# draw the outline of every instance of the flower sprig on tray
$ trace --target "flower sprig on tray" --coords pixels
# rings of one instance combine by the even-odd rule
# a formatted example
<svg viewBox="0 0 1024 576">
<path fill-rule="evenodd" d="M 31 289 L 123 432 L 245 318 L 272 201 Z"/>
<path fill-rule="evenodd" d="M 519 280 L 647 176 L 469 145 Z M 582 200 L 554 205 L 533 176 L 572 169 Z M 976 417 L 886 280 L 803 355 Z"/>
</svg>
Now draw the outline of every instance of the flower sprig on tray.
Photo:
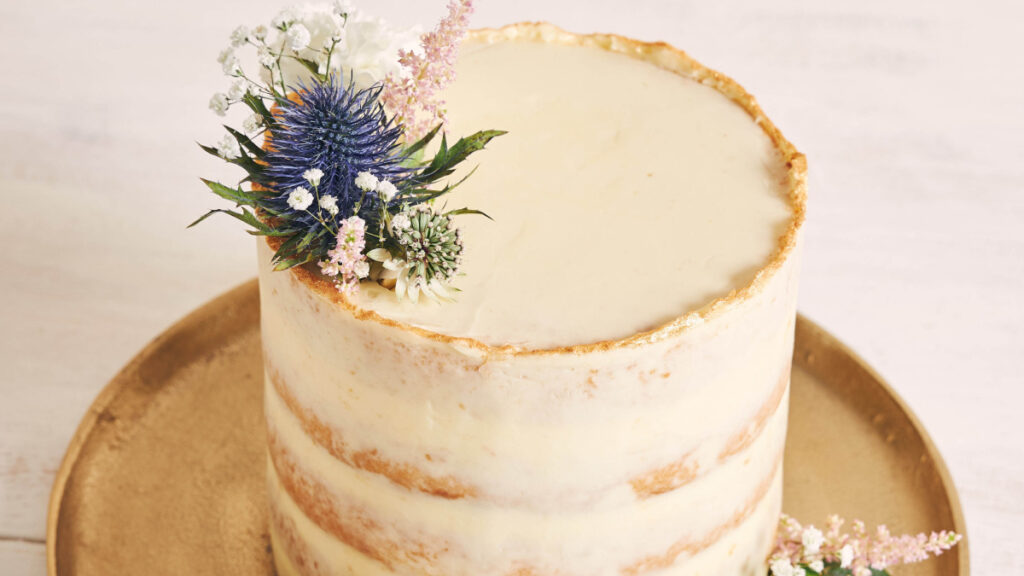
<svg viewBox="0 0 1024 576">
<path fill-rule="evenodd" d="M 925 534 L 893 536 L 884 525 L 879 526 L 873 535 L 868 532 L 863 522 L 856 520 L 852 523 L 852 533 L 842 533 L 844 520 L 834 515 L 829 517 L 827 529 L 823 532 L 812 525 L 804 526 L 794 519 L 784 514 L 780 518 L 776 547 L 771 557 L 769 570 L 770 576 L 889 576 L 888 568 L 895 565 L 919 562 L 948 550 L 963 538 L 958 534 L 947 531 Z"/>
<path fill-rule="evenodd" d="M 251 113 L 239 130 L 225 125 L 226 135 L 214 146 L 201 146 L 205 151 L 243 169 L 247 175 L 234 187 L 203 178 L 211 192 L 236 204 L 236 209 L 213 209 L 195 221 L 192 226 L 217 213 L 227 214 L 252 227 L 249 233 L 280 238 L 274 257 L 275 270 L 313 264 L 343 292 L 352 294 L 363 280 L 374 280 L 415 302 L 421 294 L 436 300 L 451 300 L 462 260 L 462 237 L 453 219 L 462 214 L 487 215 L 470 208 L 446 209 L 437 202 L 465 180 L 449 180 L 459 165 L 504 131 L 482 130 L 450 144 L 444 131 L 445 111 L 439 94 L 454 78 L 455 51 L 466 30 L 473 0 L 450 0 L 448 16 L 416 45 L 414 31 L 395 30 L 378 19 L 366 17 L 345 3 L 319 7 L 289 8 L 277 16 L 270 26 L 240 27 L 231 34 L 231 44 L 218 58 L 224 72 L 233 80 L 228 92 L 213 95 L 209 108 L 223 116 L 232 105 L 243 105 Z M 235 50 L 245 47 L 255 48 L 259 77 L 247 75 Z"/>
</svg>

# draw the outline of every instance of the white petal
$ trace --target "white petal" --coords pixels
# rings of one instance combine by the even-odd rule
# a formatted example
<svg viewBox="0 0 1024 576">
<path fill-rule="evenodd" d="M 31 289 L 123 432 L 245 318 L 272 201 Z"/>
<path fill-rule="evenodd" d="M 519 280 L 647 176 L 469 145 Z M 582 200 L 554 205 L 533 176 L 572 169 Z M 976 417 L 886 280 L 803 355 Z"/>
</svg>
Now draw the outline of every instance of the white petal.
<svg viewBox="0 0 1024 576">
<path fill-rule="evenodd" d="M 419 299 L 420 286 L 418 282 L 413 282 L 408 284 L 407 294 L 411 302 L 418 303 Z"/>
<path fill-rule="evenodd" d="M 367 252 L 366 256 L 370 259 L 380 262 L 385 262 L 391 259 L 391 255 L 389 251 L 383 248 L 377 248 Z"/>
<path fill-rule="evenodd" d="M 396 296 L 399 301 L 401 301 L 406 293 L 408 287 L 408 283 L 406 274 L 400 273 L 397 277 L 395 289 Z"/>
</svg>

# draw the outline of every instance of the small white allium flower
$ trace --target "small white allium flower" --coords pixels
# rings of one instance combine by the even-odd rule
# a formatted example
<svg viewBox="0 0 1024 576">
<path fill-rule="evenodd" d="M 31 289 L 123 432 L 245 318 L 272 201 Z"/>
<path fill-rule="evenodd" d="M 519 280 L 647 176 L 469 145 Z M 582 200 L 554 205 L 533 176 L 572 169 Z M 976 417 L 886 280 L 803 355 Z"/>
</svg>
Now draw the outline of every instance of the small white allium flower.
<svg viewBox="0 0 1024 576">
<path fill-rule="evenodd" d="M 369 274 L 370 270 L 370 264 L 364 260 L 362 260 L 355 263 L 353 267 L 353 271 L 358 279 L 366 278 Z"/>
<path fill-rule="evenodd" d="M 311 205 L 314 199 L 313 195 L 304 187 L 295 187 L 289 195 L 287 202 L 290 207 L 295 210 L 305 210 Z"/>
<path fill-rule="evenodd" d="M 357 174 L 357 175 L 354 181 L 355 185 L 362 190 L 369 192 L 375 190 L 379 184 L 378 178 L 369 172 L 364 171 Z"/>
<path fill-rule="evenodd" d="M 839 558 L 841 568 L 849 568 L 852 563 L 854 559 L 854 549 L 850 544 L 846 544 L 841 548 Z"/>
<path fill-rule="evenodd" d="M 801 537 L 804 550 L 803 552 L 805 556 L 813 556 L 818 554 L 824 541 L 824 536 L 822 532 L 813 526 L 809 526 L 803 530 L 802 537 Z"/>
<path fill-rule="evenodd" d="M 337 204 L 337 199 L 333 196 L 328 195 L 320 198 L 319 202 L 319 206 L 323 209 L 327 211 L 331 216 L 336 216 L 339 211 Z"/>
<path fill-rule="evenodd" d="M 243 129 L 246 133 L 252 133 L 258 131 L 261 126 L 263 121 L 261 116 L 256 114 L 252 114 L 244 120 L 242 125 Z"/>
<path fill-rule="evenodd" d="M 241 151 L 237 140 L 229 134 L 226 134 L 217 145 L 216 148 L 219 156 L 227 160 L 232 160 L 241 157 Z"/>
<path fill-rule="evenodd" d="M 282 10 L 272 21 L 272 25 L 277 28 L 282 28 L 290 25 L 299 18 L 298 9 L 293 5 Z"/>
<path fill-rule="evenodd" d="M 808 564 L 808 565 L 811 570 L 820 574 L 824 569 L 824 561 L 819 559 L 812 562 Z"/>
<path fill-rule="evenodd" d="M 407 229 L 411 226 L 411 222 L 408 216 L 404 213 L 399 213 L 392 217 L 391 221 L 391 225 L 394 230 L 399 231 Z"/>
<path fill-rule="evenodd" d="M 227 97 L 232 100 L 239 100 L 245 95 L 247 88 L 247 81 L 240 78 L 234 81 L 228 90 Z"/>
<path fill-rule="evenodd" d="M 261 42 L 265 40 L 269 31 L 267 27 L 263 25 L 259 25 L 252 29 L 251 36 L 256 40 Z"/>
<path fill-rule="evenodd" d="M 313 186 L 315 187 L 318 186 L 323 176 L 323 171 L 317 168 L 312 168 L 307 170 L 303 174 L 303 178 Z"/>
<path fill-rule="evenodd" d="M 265 46 L 261 46 L 258 50 L 257 57 L 259 63 L 263 66 L 269 68 L 275 64 L 277 57 L 269 47 Z"/>
<path fill-rule="evenodd" d="M 285 34 L 285 38 L 289 48 L 294 51 L 299 51 L 309 46 L 311 38 L 309 30 L 304 24 L 299 23 L 289 27 Z"/>
<path fill-rule="evenodd" d="M 209 105 L 210 109 L 219 116 L 224 116 L 229 107 L 228 96 L 223 93 L 216 93 L 210 98 Z"/>
<path fill-rule="evenodd" d="M 231 45 L 235 47 L 239 47 L 245 44 L 249 36 L 249 30 L 244 26 L 238 26 L 231 34 L 230 39 Z"/>
<path fill-rule="evenodd" d="M 385 202 L 390 202 L 398 192 L 398 191 L 394 184 L 387 180 L 380 180 L 376 188 L 376 191 Z"/>
</svg>

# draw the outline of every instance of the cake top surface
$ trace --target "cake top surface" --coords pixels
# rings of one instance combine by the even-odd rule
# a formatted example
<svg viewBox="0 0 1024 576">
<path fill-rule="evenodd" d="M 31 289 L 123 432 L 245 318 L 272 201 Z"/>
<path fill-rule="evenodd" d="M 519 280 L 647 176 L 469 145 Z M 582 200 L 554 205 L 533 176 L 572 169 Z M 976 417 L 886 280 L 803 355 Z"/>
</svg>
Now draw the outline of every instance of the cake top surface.
<svg viewBox="0 0 1024 576">
<path fill-rule="evenodd" d="M 481 153 L 475 175 L 446 198 L 449 209 L 471 204 L 494 218 L 462 217 L 459 223 L 465 238 L 463 274 L 455 284 L 460 290 L 454 303 L 399 301 L 379 285 L 366 284 L 352 303 L 389 319 L 445 335 L 497 345 L 547 348 L 621 339 L 656 328 L 750 284 L 758 272 L 768 264 L 795 218 L 786 163 L 774 142 L 745 109 L 715 89 L 644 60 L 603 48 L 526 39 L 494 41 L 493 36 L 476 35 L 464 44 L 457 64 L 457 81 L 447 90 L 448 132 L 457 137 L 484 125 L 510 131 Z"/>
</svg>

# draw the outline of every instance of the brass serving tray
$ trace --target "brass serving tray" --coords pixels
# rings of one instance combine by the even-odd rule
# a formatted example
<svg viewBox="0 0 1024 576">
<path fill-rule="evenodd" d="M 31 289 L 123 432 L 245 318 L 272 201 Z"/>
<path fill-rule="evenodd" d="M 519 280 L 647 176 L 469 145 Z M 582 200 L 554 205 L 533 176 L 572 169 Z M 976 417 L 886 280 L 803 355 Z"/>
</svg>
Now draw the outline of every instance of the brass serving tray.
<svg viewBox="0 0 1024 576">
<path fill-rule="evenodd" d="M 56 478 L 50 502 L 47 531 L 47 563 L 49 576 L 182 575 L 198 576 L 273 575 L 264 498 L 265 443 L 262 419 L 262 378 L 257 284 L 252 280 L 196 310 L 149 344 L 98 396 L 76 431 Z M 935 446 L 908 407 L 868 365 L 822 329 L 802 317 L 797 322 L 789 433 L 785 461 L 785 510 L 803 521 L 821 524 L 829 512 L 889 525 L 894 531 L 911 532 L 952 529 L 964 534 L 966 529 L 956 490 Z M 894 570 L 896 576 L 968 576 L 967 539 L 943 557 Z"/>
</svg>

